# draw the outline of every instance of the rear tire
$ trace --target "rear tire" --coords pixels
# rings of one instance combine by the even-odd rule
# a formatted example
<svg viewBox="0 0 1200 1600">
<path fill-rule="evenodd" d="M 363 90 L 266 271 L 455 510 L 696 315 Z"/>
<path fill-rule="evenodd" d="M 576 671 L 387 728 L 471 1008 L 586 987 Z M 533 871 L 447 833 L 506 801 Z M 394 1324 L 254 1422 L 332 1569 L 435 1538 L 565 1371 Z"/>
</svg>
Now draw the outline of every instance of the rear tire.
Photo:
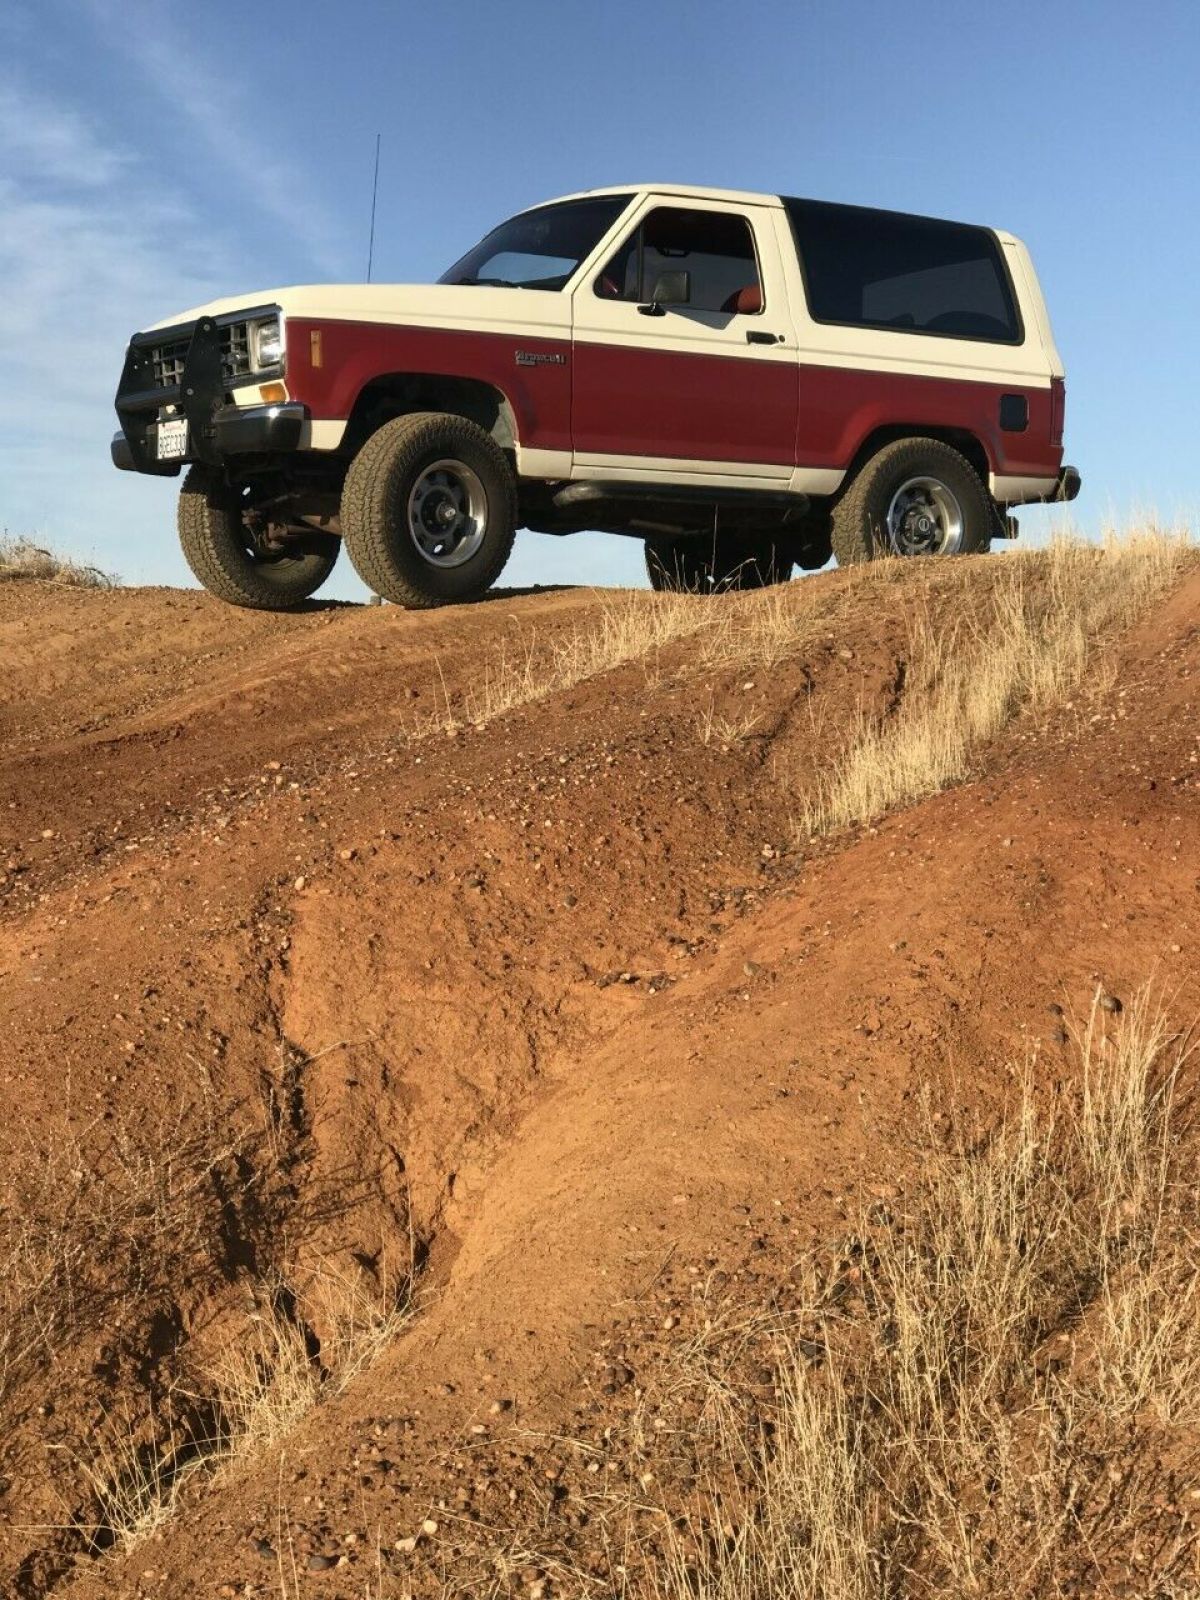
<svg viewBox="0 0 1200 1600">
<path fill-rule="evenodd" d="M 314 531 L 298 533 L 274 551 L 257 546 L 246 526 L 238 494 L 211 468 L 196 464 L 188 470 L 181 489 L 178 510 L 178 529 L 182 551 L 192 572 L 206 590 L 230 604 L 246 608 L 276 611 L 294 609 L 315 593 L 329 577 L 337 558 L 341 541 L 335 536 Z"/>
<path fill-rule="evenodd" d="M 766 537 L 722 533 L 645 540 L 646 569 L 652 588 L 659 591 L 707 593 L 757 589 L 788 580 L 793 564 L 791 551 L 782 543 Z"/>
<path fill-rule="evenodd" d="M 515 536 L 517 512 L 516 486 L 507 459 L 491 437 L 473 422 L 451 413 L 412 413 L 387 422 L 367 440 L 348 469 L 341 501 L 341 523 L 347 551 L 358 575 L 376 593 L 410 610 L 480 598 L 496 580 L 509 558 Z"/>
<path fill-rule="evenodd" d="M 997 513 L 987 490 L 972 464 L 959 452 L 939 439 L 905 438 L 886 446 L 864 463 L 833 509 L 832 548 L 840 567 L 889 556 L 945 555 L 987 552 Z"/>
</svg>

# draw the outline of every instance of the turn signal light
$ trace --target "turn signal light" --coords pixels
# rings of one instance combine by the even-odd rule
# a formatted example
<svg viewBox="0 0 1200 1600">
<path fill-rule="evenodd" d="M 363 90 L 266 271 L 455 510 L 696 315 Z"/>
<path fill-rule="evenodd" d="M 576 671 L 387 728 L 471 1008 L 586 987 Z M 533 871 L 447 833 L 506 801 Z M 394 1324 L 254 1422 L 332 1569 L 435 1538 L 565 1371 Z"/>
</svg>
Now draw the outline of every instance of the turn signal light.
<svg viewBox="0 0 1200 1600">
<path fill-rule="evenodd" d="M 287 391 L 285 385 L 280 382 L 268 383 L 260 386 L 260 396 L 265 403 L 272 404 L 283 403 L 287 398 Z"/>
</svg>

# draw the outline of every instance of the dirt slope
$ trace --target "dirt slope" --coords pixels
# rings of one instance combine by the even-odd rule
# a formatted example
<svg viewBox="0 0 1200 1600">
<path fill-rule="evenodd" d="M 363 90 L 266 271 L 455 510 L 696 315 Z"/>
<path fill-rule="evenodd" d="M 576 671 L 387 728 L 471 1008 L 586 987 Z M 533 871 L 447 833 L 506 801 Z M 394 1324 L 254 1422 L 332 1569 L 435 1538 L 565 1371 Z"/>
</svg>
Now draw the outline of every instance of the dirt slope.
<svg viewBox="0 0 1200 1600">
<path fill-rule="evenodd" d="M 833 1239 L 857 1197 L 888 1189 L 909 1160 L 905 1125 L 923 1083 L 946 1108 L 995 1103 L 1030 1048 L 1049 1083 L 1068 1069 L 1057 1012 L 1155 980 L 1182 1014 L 1195 1014 L 1200 933 L 1200 579 L 1192 575 L 1137 632 L 1109 643 L 1102 683 L 1048 720 L 1018 719 L 968 783 L 847 840 L 793 848 L 794 785 L 832 752 L 859 711 L 886 716 L 902 693 L 910 607 L 952 604 L 952 580 L 930 566 L 885 579 L 828 575 L 794 587 L 805 622 L 784 660 L 704 662 L 703 632 L 474 728 L 436 727 L 497 664 L 595 626 L 605 601 L 581 591 L 501 596 L 482 606 L 424 616 L 342 606 L 282 619 L 237 613 L 190 593 L 10 590 L 0 610 L 0 1048 L 9 1114 L 2 1160 L 13 1182 L 46 1151 L 163 1148 L 194 1106 L 219 1127 L 249 1129 L 241 1171 L 255 1206 L 227 1202 L 213 1237 L 81 1321 L 68 1348 L 46 1341 L 10 1401 L 0 1503 L 0 1592 L 22 1595 L 438 1593 L 443 1580 L 481 1594 L 489 1530 L 514 1519 L 532 1546 L 586 1544 L 588 1477 L 568 1438 L 593 1441 L 634 1402 L 701 1285 L 747 1304 L 786 1293 L 788 1266 L 814 1240 Z M 417 1266 L 417 1313 L 382 1359 L 249 1468 L 184 1492 L 177 1517 L 129 1554 L 90 1555 L 82 1527 L 102 1520 L 81 1468 L 114 1418 L 167 1406 L 175 1381 L 240 1331 L 276 1276 L 334 1262 L 375 1282 Z M 511 1566 L 516 1592 L 554 1580 L 531 1560 Z"/>
</svg>

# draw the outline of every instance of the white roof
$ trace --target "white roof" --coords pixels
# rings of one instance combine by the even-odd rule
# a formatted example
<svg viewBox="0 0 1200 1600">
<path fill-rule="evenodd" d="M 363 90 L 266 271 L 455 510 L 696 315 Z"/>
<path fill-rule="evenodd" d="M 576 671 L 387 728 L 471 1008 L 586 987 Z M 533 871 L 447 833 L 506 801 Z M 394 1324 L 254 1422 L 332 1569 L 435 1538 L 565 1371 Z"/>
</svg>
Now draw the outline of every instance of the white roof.
<svg viewBox="0 0 1200 1600">
<path fill-rule="evenodd" d="M 582 191 L 541 202 L 529 209 L 536 209 L 543 205 L 599 196 L 624 194 L 635 195 L 651 193 L 694 199 L 707 199 L 739 204 L 749 204 L 781 207 L 780 196 L 755 192 L 668 183 L 635 183 L 623 185 L 616 185 Z"/>
<path fill-rule="evenodd" d="M 784 200 L 778 195 L 765 193 L 670 183 L 650 184 L 643 183 L 611 186 L 583 191 L 538 202 L 526 210 L 538 209 L 546 205 L 598 196 L 626 194 L 632 196 L 647 194 L 663 195 L 702 200 L 706 199 L 742 205 L 782 208 Z M 1012 234 L 1002 229 L 991 229 L 1003 244 L 1020 245 L 1020 241 Z M 855 207 L 868 210 L 888 208 Z M 946 218 L 931 218 L 931 220 L 954 220 Z"/>
</svg>

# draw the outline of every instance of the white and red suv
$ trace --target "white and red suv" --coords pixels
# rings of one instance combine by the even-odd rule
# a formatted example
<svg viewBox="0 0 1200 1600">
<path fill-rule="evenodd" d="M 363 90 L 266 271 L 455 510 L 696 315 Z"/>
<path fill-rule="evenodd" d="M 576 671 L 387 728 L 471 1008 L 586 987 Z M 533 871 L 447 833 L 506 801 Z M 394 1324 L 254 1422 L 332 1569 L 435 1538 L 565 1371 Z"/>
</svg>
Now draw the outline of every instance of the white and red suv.
<svg viewBox="0 0 1200 1600">
<path fill-rule="evenodd" d="M 535 207 L 500 225 L 431 286 L 304 286 L 222 300 L 162 323 L 131 340 L 117 397 L 116 465 L 141 472 L 173 475 L 187 462 L 178 518 L 184 553 L 202 584 L 233 604 L 280 609 L 302 602 L 327 579 L 341 543 L 372 590 L 408 607 L 479 597 L 503 570 L 518 525 L 557 535 L 592 528 L 643 538 L 655 587 L 747 588 L 837 560 L 980 551 L 1017 530 L 1005 507 L 1075 497 L 1080 475 L 1062 464 L 1064 375 L 1028 250 L 1009 233 L 909 215 L 775 196 L 650 184 L 590 192 Z"/>
</svg>

